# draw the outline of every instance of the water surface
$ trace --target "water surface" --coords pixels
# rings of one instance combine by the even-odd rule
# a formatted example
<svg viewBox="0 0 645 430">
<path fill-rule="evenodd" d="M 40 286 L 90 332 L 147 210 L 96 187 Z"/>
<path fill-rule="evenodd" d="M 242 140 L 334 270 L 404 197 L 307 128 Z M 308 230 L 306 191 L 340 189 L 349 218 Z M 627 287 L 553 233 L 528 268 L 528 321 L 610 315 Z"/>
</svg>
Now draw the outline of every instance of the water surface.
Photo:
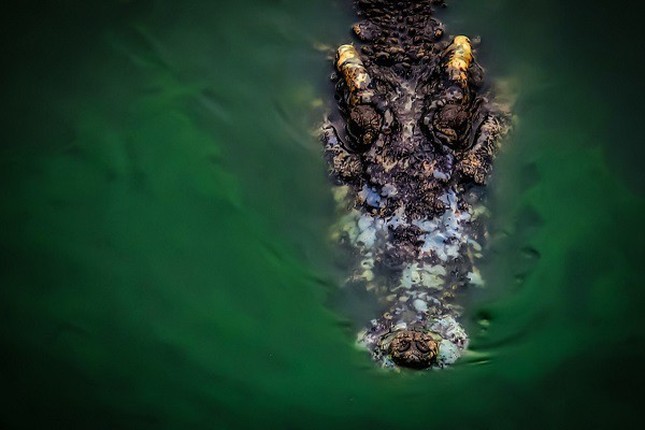
<svg viewBox="0 0 645 430">
<path fill-rule="evenodd" d="M 603 428 L 630 423 L 637 413 L 635 398 L 643 385 L 642 248 L 643 179 L 638 162 L 643 159 L 639 68 L 643 62 L 630 41 L 639 39 L 637 13 L 623 5 L 593 5 L 578 0 L 531 2 L 461 0 L 442 13 L 451 33 L 481 34 L 480 58 L 492 79 L 505 82 L 516 92 L 517 128 L 497 163 L 490 204 L 493 215 L 489 255 L 484 271 L 489 289 L 478 293 L 467 318 L 473 334 L 472 354 L 448 371 L 395 374 L 376 370 L 365 354 L 355 349 L 347 311 L 329 304 L 343 274 L 326 229 L 336 218 L 315 132 L 328 100 L 330 64 L 324 51 L 350 39 L 351 9 L 345 1 L 184 1 L 63 2 L 48 7 L 27 2 L 2 15 L 2 48 L 8 63 L 2 74 L 1 154 L 0 273 L 2 428 L 422 428 Z"/>
</svg>

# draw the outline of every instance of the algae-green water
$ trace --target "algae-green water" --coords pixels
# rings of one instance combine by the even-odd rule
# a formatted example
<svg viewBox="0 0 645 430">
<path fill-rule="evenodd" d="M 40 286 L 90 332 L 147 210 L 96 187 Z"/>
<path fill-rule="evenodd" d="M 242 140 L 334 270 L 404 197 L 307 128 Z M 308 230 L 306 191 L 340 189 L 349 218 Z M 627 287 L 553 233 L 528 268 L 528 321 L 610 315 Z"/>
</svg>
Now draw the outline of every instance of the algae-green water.
<svg viewBox="0 0 645 430">
<path fill-rule="evenodd" d="M 490 190 L 491 232 L 484 273 L 488 289 L 477 292 L 466 318 L 473 337 L 471 353 L 455 367 L 439 372 L 382 372 L 353 343 L 352 307 L 334 300 L 344 269 L 326 235 L 336 216 L 315 131 L 330 101 L 328 49 L 350 40 L 349 27 L 354 20 L 349 0 L 281 1 L 71 1 L 3 4 L 0 142 L 2 209 L 0 216 L 0 427 L 4 429 L 375 429 L 637 428 L 644 376 L 643 209 L 643 59 L 637 47 L 641 38 L 635 6 L 618 2 L 599 5 L 578 0 L 532 2 L 455 0 L 441 14 L 450 32 L 482 36 L 479 56 L 491 80 L 502 82 L 515 93 L 516 127 L 497 162 Z"/>
</svg>

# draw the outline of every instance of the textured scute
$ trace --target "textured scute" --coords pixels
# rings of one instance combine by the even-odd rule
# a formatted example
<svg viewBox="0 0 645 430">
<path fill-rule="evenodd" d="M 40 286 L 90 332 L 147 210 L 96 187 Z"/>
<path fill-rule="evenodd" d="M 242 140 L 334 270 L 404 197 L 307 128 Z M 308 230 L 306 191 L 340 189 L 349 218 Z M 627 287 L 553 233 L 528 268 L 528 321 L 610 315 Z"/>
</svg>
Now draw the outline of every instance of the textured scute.
<svg viewBox="0 0 645 430">
<path fill-rule="evenodd" d="M 334 83 L 337 112 L 323 125 L 322 140 L 331 178 L 344 189 L 338 201 L 340 212 L 352 208 L 335 227 L 335 236 L 355 253 L 361 263 L 347 279 L 354 285 L 360 284 L 375 294 L 387 309 L 359 334 L 359 343 L 371 350 L 374 358 L 391 367 L 407 361 L 391 359 L 388 350 L 392 337 L 402 330 L 420 330 L 434 337 L 439 349 L 432 364 L 439 367 L 452 363 L 469 342 L 459 323 L 461 312 L 459 298 L 468 285 L 483 283 L 475 264 L 484 245 L 482 188 L 486 184 L 500 140 L 509 130 L 509 113 L 497 106 L 492 96 L 483 90 L 483 70 L 476 60 L 471 41 L 465 36 L 449 36 L 435 15 L 435 8 L 444 6 L 442 1 L 412 1 L 356 0 L 354 4 L 358 20 L 352 27 L 355 36 L 354 45 L 341 45 L 337 56 Z"/>
</svg>

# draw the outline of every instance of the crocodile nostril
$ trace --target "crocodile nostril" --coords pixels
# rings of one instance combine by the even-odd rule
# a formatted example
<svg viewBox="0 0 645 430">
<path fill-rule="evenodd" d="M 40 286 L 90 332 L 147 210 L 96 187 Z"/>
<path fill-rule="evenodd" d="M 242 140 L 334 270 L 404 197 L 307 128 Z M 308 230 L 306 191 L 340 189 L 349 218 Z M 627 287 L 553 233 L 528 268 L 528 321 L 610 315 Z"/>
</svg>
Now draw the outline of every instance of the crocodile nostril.
<svg viewBox="0 0 645 430">
<path fill-rule="evenodd" d="M 409 341 L 405 340 L 403 341 L 402 341 L 397 345 L 397 349 L 399 352 L 403 352 L 408 350 L 410 348 L 411 344 Z"/>
<path fill-rule="evenodd" d="M 416 348 L 420 351 L 424 353 L 426 353 L 430 351 L 430 348 L 427 343 L 426 343 L 422 341 L 417 341 L 415 344 Z"/>
</svg>

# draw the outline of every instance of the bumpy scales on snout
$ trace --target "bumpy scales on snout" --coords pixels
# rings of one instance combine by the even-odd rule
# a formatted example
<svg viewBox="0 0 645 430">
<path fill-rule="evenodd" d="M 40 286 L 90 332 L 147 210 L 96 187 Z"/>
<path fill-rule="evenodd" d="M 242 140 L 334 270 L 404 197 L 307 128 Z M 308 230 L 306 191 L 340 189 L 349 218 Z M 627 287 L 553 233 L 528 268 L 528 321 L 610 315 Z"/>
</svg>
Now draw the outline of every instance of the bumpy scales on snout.
<svg viewBox="0 0 645 430">
<path fill-rule="evenodd" d="M 409 330 L 401 330 L 395 334 L 388 348 L 390 356 L 395 364 L 406 367 L 417 369 L 421 369 L 429 367 L 435 362 L 438 354 L 438 346 L 434 339 L 427 333 Z"/>
<path fill-rule="evenodd" d="M 335 59 L 335 88 L 337 105 L 323 125 L 322 139 L 341 219 L 334 228 L 334 236 L 353 256 L 351 272 L 343 288 L 365 289 L 375 295 L 383 310 L 358 334 L 358 343 L 370 351 L 374 359 L 387 367 L 429 368 L 442 367 L 455 361 L 468 346 L 468 337 L 460 322 L 462 311 L 460 299 L 467 288 L 484 284 L 476 265 L 485 245 L 483 193 L 500 140 L 509 129 L 509 112 L 491 100 L 483 87 L 483 70 L 476 61 L 472 44 L 468 36 L 447 36 L 443 26 L 434 16 L 433 6 L 443 2 L 434 0 L 418 1 L 355 0 L 355 7 L 360 20 L 353 27 L 357 41 L 338 47 Z"/>
</svg>

